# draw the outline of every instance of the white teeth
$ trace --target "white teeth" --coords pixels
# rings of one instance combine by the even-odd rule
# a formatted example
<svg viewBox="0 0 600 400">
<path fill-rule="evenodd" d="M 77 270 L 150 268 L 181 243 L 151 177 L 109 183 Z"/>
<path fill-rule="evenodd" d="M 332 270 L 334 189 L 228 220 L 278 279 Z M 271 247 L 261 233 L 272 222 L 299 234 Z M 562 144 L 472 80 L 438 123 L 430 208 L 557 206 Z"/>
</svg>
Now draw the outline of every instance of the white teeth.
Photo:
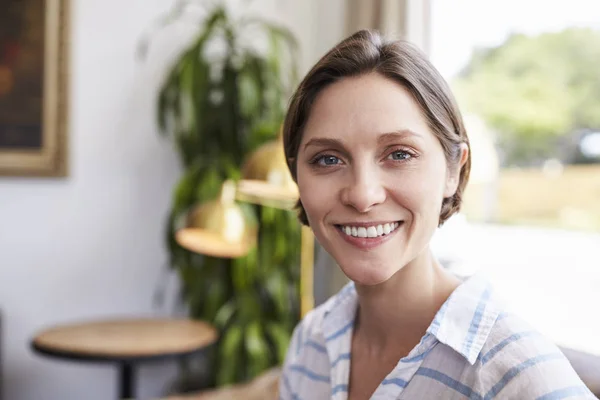
<svg viewBox="0 0 600 400">
<path fill-rule="evenodd" d="M 364 238 L 373 238 L 384 235 L 387 235 L 394 231 L 399 225 L 398 221 L 381 225 L 377 225 L 366 227 L 341 226 L 341 230 L 347 235 L 355 237 Z"/>
<path fill-rule="evenodd" d="M 389 223 L 387 223 L 383 226 L 383 230 L 384 234 L 389 234 L 391 232 L 392 228 L 391 228 Z"/>
</svg>

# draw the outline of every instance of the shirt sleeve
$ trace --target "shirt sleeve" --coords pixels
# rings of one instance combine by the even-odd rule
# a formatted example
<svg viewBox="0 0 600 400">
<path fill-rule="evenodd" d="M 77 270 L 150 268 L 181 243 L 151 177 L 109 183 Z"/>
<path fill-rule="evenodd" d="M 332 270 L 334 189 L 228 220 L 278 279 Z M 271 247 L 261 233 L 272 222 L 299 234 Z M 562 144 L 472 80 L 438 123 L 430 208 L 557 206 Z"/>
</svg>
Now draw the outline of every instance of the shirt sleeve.
<svg viewBox="0 0 600 400">
<path fill-rule="evenodd" d="M 498 390 L 514 375 L 513 393 L 521 399 L 552 400 L 568 398 L 571 399 L 597 399 L 586 386 L 574 370 L 564 355 L 557 348 L 556 352 L 537 355 L 526 360 L 512 368 L 504 375 L 499 383 Z"/>
<path fill-rule="evenodd" d="M 487 399 L 557 400 L 562 399 L 597 399 L 579 377 L 567 359 L 557 346 L 542 339 L 545 343 L 541 344 L 532 338 L 519 349 L 504 353 L 497 361 L 487 366 L 485 379 L 488 383 L 481 397 Z"/>
</svg>

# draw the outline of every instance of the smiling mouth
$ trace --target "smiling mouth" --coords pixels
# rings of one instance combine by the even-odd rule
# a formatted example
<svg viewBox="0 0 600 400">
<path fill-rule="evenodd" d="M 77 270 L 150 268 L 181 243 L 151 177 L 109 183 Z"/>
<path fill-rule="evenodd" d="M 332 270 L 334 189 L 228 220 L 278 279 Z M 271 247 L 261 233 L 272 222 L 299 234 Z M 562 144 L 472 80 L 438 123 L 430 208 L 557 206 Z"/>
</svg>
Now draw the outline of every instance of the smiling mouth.
<svg viewBox="0 0 600 400">
<path fill-rule="evenodd" d="M 395 232 L 403 223 L 403 221 L 396 221 L 383 224 L 377 224 L 369 226 L 335 225 L 337 229 L 341 231 L 345 235 L 349 237 L 367 239 L 375 239 L 387 236 Z"/>
</svg>

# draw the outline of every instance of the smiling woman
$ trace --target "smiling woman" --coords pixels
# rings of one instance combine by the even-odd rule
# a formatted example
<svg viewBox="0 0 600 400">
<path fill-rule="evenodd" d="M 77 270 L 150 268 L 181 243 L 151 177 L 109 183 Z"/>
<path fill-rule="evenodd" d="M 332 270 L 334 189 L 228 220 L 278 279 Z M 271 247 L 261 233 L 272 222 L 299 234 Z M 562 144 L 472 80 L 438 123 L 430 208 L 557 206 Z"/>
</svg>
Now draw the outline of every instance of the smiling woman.
<svg viewBox="0 0 600 400">
<path fill-rule="evenodd" d="M 301 83 L 291 101 L 284 127 L 284 145 L 289 167 L 300 191 L 300 220 L 311 227 L 319 241 L 351 281 L 341 292 L 306 316 L 294 333 L 284 368 L 280 392 L 282 398 L 339 399 L 420 399 L 563 398 L 569 396 L 593 398 L 557 347 L 514 316 L 504 312 L 488 282 L 478 275 L 464 280 L 443 269 L 428 248 L 434 231 L 459 209 L 470 170 L 469 142 L 460 113 L 444 79 L 417 49 L 402 41 L 386 41 L 374 32 L 360 31 L 338 44 L 317 63 Z"/>
</svg>

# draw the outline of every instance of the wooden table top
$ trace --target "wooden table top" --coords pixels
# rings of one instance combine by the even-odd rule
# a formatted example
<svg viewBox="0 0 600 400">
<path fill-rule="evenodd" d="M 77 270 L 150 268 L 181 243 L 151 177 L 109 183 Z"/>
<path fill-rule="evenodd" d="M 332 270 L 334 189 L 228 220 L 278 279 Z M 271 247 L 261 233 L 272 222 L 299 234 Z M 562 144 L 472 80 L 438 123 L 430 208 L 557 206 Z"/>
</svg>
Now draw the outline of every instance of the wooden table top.
<svg viewBox="0 0 600 400">
<path fill-rule="evenodd" d="M 217 330 L 209 324 L 201 321 L 182 319 L 117 319 L 115 320 L 95 321 L 56 326 L 41 332 L 33 339 L 32 345 L 38 351 L 52 355 L 70 358 L 114 360 L 139 359 L 181 355 L 198 351 L 214 343 L 217 338 Z"/>
</svg>

